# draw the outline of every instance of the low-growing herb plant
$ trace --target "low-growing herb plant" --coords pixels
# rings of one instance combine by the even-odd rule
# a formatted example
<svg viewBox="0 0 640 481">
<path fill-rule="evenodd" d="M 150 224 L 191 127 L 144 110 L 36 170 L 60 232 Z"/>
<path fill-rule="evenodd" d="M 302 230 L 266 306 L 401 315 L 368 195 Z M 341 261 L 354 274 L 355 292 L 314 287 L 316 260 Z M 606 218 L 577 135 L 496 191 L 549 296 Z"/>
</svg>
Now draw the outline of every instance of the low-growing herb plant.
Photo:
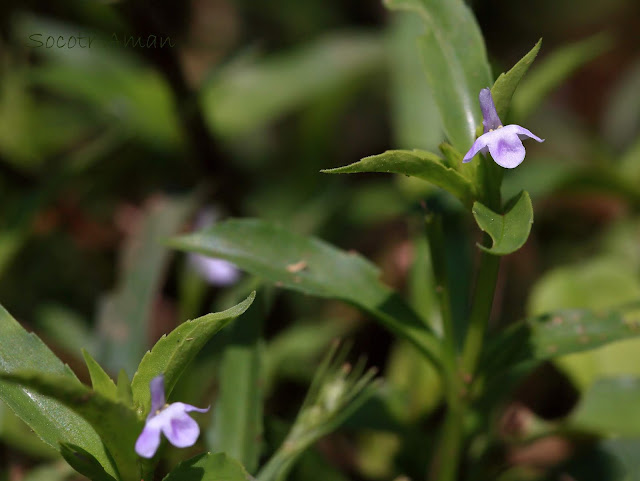
<svg viewBox="0 0 640 481">
<path fill-rule="evenodd" d="M 541 47 L 541 40 L 518 62 L 494 80 L 480 30 L 463 0 L 385 0 L 388 9 L 412 11 L 425 27 L 418 42 L 428 85 L 447 141 L 435 152 L 419 149 L 386 151 L 345 166 L 325 169 L 326 174 L 391 173 L 420 179 L 442 189 L 437 201 L 424 202 L 415 241 L 416 268 L 432 279 L 432 289 L 414 293 L 410 300 L 383 282 L 378 267 L 362 256 L 265 220 L 243 218 L 215 222 L 206 213 L 193 233 L 176 236 L 180 226 L 195 211 L 195 198 L 165 203 L 146 217 L 144 233 L 154 237 L 151 244 L 188 252 L 186 284 L 193 270 L 215 286 L 233 286 L 231 297 L 241 292 L 248 297 L 231 308 L 182 323 L 146 351 L 143 328 L 120 345 L 117 328 L 128 328 L 135 317 L 150 314 L 129 306 L 134 289 L 115 291 L 107 300 L 101 329 L 110 333 L 93 346 L 96 359 L 86 349 L 82 351 L 92 386 L 87 385 L 37 337 L 23 328 L 6 310 L 0 309 L 0 399 L 76 471 L 94 481 L 151 481 L 167 471 L 164 481 L 280 481 L 289 478 L 306 450 L 343 424 L 351 422 L 364 431 L 390 431 L 406 451 L 419 450 L 417 471 L 429 481 L 539 479 L 544 475 L 511 469 L 504 454 L 508 445 L 561 435 L 593 440 L 622 432 L 638 433 L 638 409 L 624 393 L 640 393 L 639 379 L 603 378 L 589 386 L 577 409 L 558 421 L 543 421 L 526 409 L 508 411 L 518 418 L 517 429 L 499 432 L 497 419 L 517 385 L 540 364 L 585 352 L 640 335 L 637 304 L 626 302 L 596 310 L 570 305 L 560 309 L 539 293 L 537 306 L 554 305 L 554 309 L 532 309 L 536 314 L 505 326 L 490 326 L 501 259 L 523 248 L 531 232 L 535 212 L 529 192 L 522 190 L 505 197 L 504 169 L 526 169 L 524 139 L 546 142 L 521 125 L 552 81 L 528 87 L 525 78 Z M 264 362 L 263 310 L 270 303 L 270 286 L 347 303 L 379 323 L 416 355 L 432 390 L 429 406 L 419 406 L 415 416 L 389 394 L 389 386 L 361 361 L 350 364 L 347 350 L 333 344 L 312 379 L 306 397 L 291 425 L 271 428 L 269 447 L 264 446 L 263 402 L 275 364 L 288 362 L 271 355 L 271 364 Z M 228 338 L 214 362 L 219 368 L 218 390 L 209 405 L 175 395 L 180 383 L 211 374 L 211 364 L 192 361 L 223 328 Z M 448 241 L 447 218 L 459 214 L 477 226 L 465 242 L 473 246 L 476 261 L 465 275 L 473 280 L 471 290 L 454 282 L 450 259 L 457 247 Z M 420 308 L 420 298 L 436 299 L 436 313 Z M 139 278 L 133 268 L 122 285 L 132 288 Z M 196 456 L 185 460 L 173 455 L 178 447 Z M 396 444 L 382 458 L 402 457 Z M 553 146 L 554 132 L 541 130 L 539 134 Z M 158 232 L 156 221 L 164 215 L 166 230 Z M 603 402 L 607 393 L 619 401 L 616 405 Z M 401 469 L 384 475 L 406 479 Z M 295 332 L 291 338 L 278 341 L 298 346 Z M 603 405 L 619 412 L 603 416 Z M 160 259 L 166 252 L 158 250 L 148 254 Z M 331 481 L 347 479 L 331 471 Z M 203 94 L 203 103 L 216 96 L 210 92 Z M 116 381 L 106 374 L 121 369 Z M 619 177 L 632 171 L 626 162 Z M 201 434 L 201 422 L 213 425 Z M 184 312 L 196 310 L 185 301 Z M 255 276 L 241 279 L 240 270 Z M 552 280 L 562 286 L 564 276 Z"/>
</svg>

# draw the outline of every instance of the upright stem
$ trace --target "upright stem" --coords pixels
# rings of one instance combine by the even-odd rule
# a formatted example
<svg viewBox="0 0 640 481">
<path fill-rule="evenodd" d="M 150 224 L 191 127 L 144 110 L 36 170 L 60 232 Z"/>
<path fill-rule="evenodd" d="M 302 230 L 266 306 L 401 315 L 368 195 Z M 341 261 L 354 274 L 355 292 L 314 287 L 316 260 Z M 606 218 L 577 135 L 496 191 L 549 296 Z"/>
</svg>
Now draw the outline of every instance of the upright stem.
<svg viewBox="0 0 640 481">
<path fill-rule="evenodd" d="M 459 382 L 455 360 L 446 367 L 444 374 L 447 405 L 447 412 L 443 425 L 439 445 L 434 457 L 430 468 L 429 479 L 436 481 L 457 481 L 463 447 L 464 433 L 463 421 L 465 414 L 465 405 L 460 396 Z"/>
<path fill-rule="evenodd" d="M 455 330 L 453 324 L 451 309 L 451 305 L 446 264 L 446 254 L 444 234 L 441 216 L 435 214 L 428 216 L 425 220 L 425 224 L 429 247 L 432 269 L 436 286 L 436 293 L 439 303 L 445 340 L 451 359 L 455 361 L 456 352 L 455 339 Z"/>
<path fill-rule="evenodd" d="M 478 361 L 481 353 L 485 335 L 492 307 L 500 261 L 500 257 L 482 251 L 481 257 L 472 309 L 470 316 L 467 334 L 463 350 L 462 361 L 462 368 L 465 375 L 472 377 L 475 373 Z"/>
<path fill-rule="evenodd" d="M 431 261 L 442 320 L 445 344 L 446 348 L 443 369 L 447 407 L 446 419 L 443 425 L 438 449 L 433 459 L 430 469 L 429 478 L 435 481 L 455 481 L 457 478 L 463 444 L 463 430 L 464 406 L 460 397 L 459 378 L 457 371 L 457 351 L 455 331 L 453 324 L 446 263 L 446 254 L 444 234 L 441 217 L 437 215 L 432 215 L 426 218 L 426 230 L 429 241 Z"/>
</svg>

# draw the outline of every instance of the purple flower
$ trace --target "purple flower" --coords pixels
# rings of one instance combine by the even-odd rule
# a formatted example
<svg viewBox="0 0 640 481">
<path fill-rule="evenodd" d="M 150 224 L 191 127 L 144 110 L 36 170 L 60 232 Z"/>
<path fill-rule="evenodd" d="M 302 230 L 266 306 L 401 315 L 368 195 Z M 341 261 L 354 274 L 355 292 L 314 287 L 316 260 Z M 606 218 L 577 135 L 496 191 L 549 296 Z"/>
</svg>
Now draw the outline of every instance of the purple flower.
<svg viewBox="0 0 640 481">
<path fill-rule="evenodd" d="M 200 254 L 190 253 L 188 256 L 189 265 L 205 280 L 212 285 L 219 286 L 226 286 L 231 285 L 238 281 L 240 277 L 240 271 L 234 264 L 223 259 L 211 258 Z M 195 225 L 196 230 L 205 229 L 214 225 L 219 215 L 213 206 L 202 211 L 197 217 Z"/>
<path fill-rule="evenodd" d="M 159 447 L 162 431 L 171 444 L 177 447 L 190 447 L 196 442 L 200 432 L 199 426 L 187 413 L 192 411 L 207 412 L 209 408 L 201 409 L 191 405 L 179 402 L 165 405 L 164 379 L 161 374 L 150 381 L 151 400 L 151 410 L 146 420 L 144 429 L 136 441 L 135 448 L 136 453 L 145 458 L 152 458 Z"/>
<path fill-rule="evenodd" d="M 521 140 L 528 137 L 540 142 L 545 140 L 536 136 L 527 129 L 515 124 L 503 126 L 497 113 L 490 89 L 486 88 L 480 91 L 479 100 L 483 116 L 484 134 L 477 139 L 464 157 L 463 162 L 470 162 L 478 152 L 485 153 L 489 152 L 496 163 L 505 168 L 515 168 L 523 161 L 526 152 Z"/>
</svg>

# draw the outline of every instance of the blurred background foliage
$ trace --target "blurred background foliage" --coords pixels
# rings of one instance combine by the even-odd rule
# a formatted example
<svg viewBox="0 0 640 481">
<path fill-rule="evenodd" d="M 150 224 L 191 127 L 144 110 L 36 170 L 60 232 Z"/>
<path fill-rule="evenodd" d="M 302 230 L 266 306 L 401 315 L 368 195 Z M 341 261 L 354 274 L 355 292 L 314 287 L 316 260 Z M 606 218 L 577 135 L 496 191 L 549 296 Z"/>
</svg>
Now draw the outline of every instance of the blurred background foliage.
<svg viewBox="0 0 640 481">
<path fill-rule="evenodd" d="M 191 270 L 184 256 L 170 252 L 159 240 L 191 229 L 197 211 L 212 204 L 221 216 L 257 217 L 276 221 L 302 234 L 314 234 L 341 247 L 360 251 L 382 267 L 385 281 L 406 291 L 418 311 L 437 321 L 426 241 L 415 223 L 421 218 L 421 202 L 448 213 L 446 231 L 453 281 L 459 286 L 454 318 L 464 318 L 477 235 L 455 201 L 425 184 L 382 175 L 324 177 L 318 170 L 350 163 L 389 148 L 421 148 L 435 151 L 444 138 L 434 100 L 426 84 L 415 39 L 423 27 L 410 15 L 389 13 L 379 1 L 199 0 L 180 2 L 66 0 L 46 3 L 8 0 L 2 6 L 0 50 L 0 301 L 23 325 L 37 333 L 86 380 L 79 348 L 84 347 L 115 375 L 123 367 L 130 376 L 141 356 L 158 337 L 188 318 L 231 305 L 261 281 L 245 277 L 235 288 L 210 287 Z M 563 307 L 608 308 L 640 298 L 640 54 L 638 48 L 640 4 L 632 0 L 509 2 L 472 1 L 496 75 L 510 67 L 543 36 L 543 49 L 514 99 L 511 116 L 548 141 L 531 149 L 523 166 L 505 176 L 505 195 L 525 189 L 532 194 L 536 218 L 531 237 L 523 249 L 503 261 L 492 323 L 503 327 L 525 316 Z M 438 419 L 441 392 L 434 371 L 408 346 L 344 305 L 261 288 L 262 301 L 229 334 L 213 342 L 178 389 L 193 404 L 210 398 L 229 376 L 260 372 L 266 421 L 260 453 L 269 455 L 292 422 L 319 358 L 334 337 L 350 337 L 356 352 L 381 369 L 386 381 L 375 396 L 348 419 L 344 429 L 317 444 L 298 465 L 293 479 L 316 480 L 423 478 L 433 419 Z M 505 479 L 567 479 L 622 480 L 636 457 L 640 423 L 602 416 L 615 408 L 612 383 L 625 384 L 621 403 L 640 398 L 640 389 L 623 381 L 640 374 L 640 341 L 626 341 L 540 367 L 510 398 L 487 414 L 506 442 L 488 461 Z M 0 480 L 62 480 L 73 476 L 68 467 L 0 404 Z M 162 49 L 123 45 L 128 37 L 170 39 Z M 204 437 L 221 451 L 220 431 L 234 427 L 214 420 Z M 590 435 L 571 433 L 575 426 L 624 437 L 597 444 Z M 37 36 L 67 39 L 63 47 L 36 46 Z M 68 47 L 71 36 L 93 38 L 92 48 Z M 554 424 L 571 412 L 576 422 L 568 428 Z M 236 456 L 258 447 L 238 446 Z M 173 451 L 174 464 L 186 455 Z"/>
</svg>

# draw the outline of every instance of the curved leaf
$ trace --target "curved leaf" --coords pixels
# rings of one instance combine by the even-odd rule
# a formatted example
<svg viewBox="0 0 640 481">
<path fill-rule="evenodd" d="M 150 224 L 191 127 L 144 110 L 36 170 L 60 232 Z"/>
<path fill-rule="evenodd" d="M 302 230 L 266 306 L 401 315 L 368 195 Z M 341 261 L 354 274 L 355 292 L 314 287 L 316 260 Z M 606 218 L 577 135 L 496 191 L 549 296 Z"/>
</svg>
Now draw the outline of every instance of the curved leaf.
<svg viewBox="0 0 640 481">
<path fill-rule="evenodd" d="M 527 192 L 523 191 L 513 204 L 510 210 L 504 215 L 497 214 L 487 207 L 478 202 L 474 203 L 472 212 L 477 223 L 481 229 L 489 234 L 493 241 L 493 246 L 490 248 L 480 245 L 479 247 L 489 253 L 500 256 L 506 255 L 516 251 L 525 243 L 529 235 L 533 221 L 533 209 L 530 198 Z"/>
<path fill-rule="evenodd" d="M 159 197 L 147 205 L 134 234 L 128 238 L 122 253 L 122 269 L 117 289 L 108 295 L 103 301 L 99 315 L 98 324 L 101 337 L 101 350 L 96 357 L 107 370 L 117 372 L 123 368 L 131 375 L 147 348 L 147 332 L 153 301 L 162 282 L 171 253 L 159 240 L 176 234 L 197 205 L 194 197 Z"/>
<path fill-rule="evenodd" d="M 213 415 L 213 421 L 207 435 L 211 449 L 215 451 L 224 451 L 238 460 L 252 473 L 257 469 L 262 445 L 264 380 L 264 365 L 262 327 L 265 316 L 264 296 L 260 296 L 259 302 L 255 302 L 244 315 L 241 322 L 233 324 L 229 329 L 229 340 L 225 345 L 223 354 L 220 361 L 218 394 Z"/>
<path fill-rule="evenodd" d="M 612 43 L 611 38 L 605 34 L 598 34 L 586 39 L 556 50 L 550 55 L 543 59 L 520 86 L 518 95 L 514 97 L 513 104 L 514 116 L 519 119 L 529 116 L 543 100 L 546 95 L 564 81 L 571 73 L 609 49 Z"/>
<path fill-rule="evenodd" d="M 114 401 L 92 390 L 76 379 L 72 380 L 67 376 L 36 371 L 14 371 L 10 373 L 0 373 L 0 379 L 12 382 L 54 399 L 68 407 L 88 421 L 99 435 L 102 441 L 107 448 L 117 467 L 119 474 L 118 478 L 124 481 L 136 481 L 141 474 L 138 464 L 138 458 L 134 450 L 134 445 L 137 437 L 142 429 L 143 422 L 136 415 L 133 409 L 119 402 Z"/>
<path fill-rule="evenodd" d="M 632 312 L 625 312 L 618 310 L 607 310 L 597 311 L 586 309 L 565 309 L 551 312 L 543 315 L 530 318 L 515 324 L 490 341 L 485 356 L 486 366 L 493 366 L 497 369 L 504 365 L 512 366 L 523 362 L 544 360 L 584 351 L 588 351 L 615 342 L 640 336 L 640 319 Z"/>
<path fill-rule="evenodd" d="M 229 260 L 245 270 L 275 283 L 279 286 L 317 296 L 342 300 L 369 312 L 395 333 L 409 339 L 426 355 L 436 362 L 439 358 L 440 345 L 428 326 L 397 294 L 380 282 L 378 269 L 356 253 L 345 252 L 315 238 L 297 235 L 281 227 L 264 221 L 251 219 L 234 219 L 219 223 L 207 230 L 173 239 L 169 242 L 174 248 Z"/>
<path fill-rule="evenodd" d="M 432 153 L 419 150 L 390 150 L 378 155 L 366 157 L 358 162 L 342 167 L 324 170 L 321 172 L 334 174 L 347 173 L 355 173 L 374 172 L 402 174 L 419 178 L 430 182 L 445 189 L 458 198 L 466 205 L 470 206 L 475 198 L 475 190 L 473 184 L 455 169 L 448 167 L 443 159 Z"/>
<path fill-rule="evenodd" d="M 499 116 L 502 121 L 506 122 L 507 116 L 511 102 L 512 97 L 521 80 L 524 76 L 535 59 L 540 49 L 542 42 L 541 38 L 532 49 L 506 73 L 501 73 L 491 89 L 491 93 Z"/>
<path fill-rule="evenodd" d="M 88 422 L 58 401 L 39 394 L 21 385 L 0 381 L 0 398 L 24 421 L 33 429 L 44 442 L 58 450 L 60 442 L 75 444 L 89 453 L 103 466 L 109 475 L 116 477 L 116 471 L 98 435 Z M 0 307 L 0 369 L 6 373 L 25 370 L 34 370 L 63 377 L 69 383 L 78 383 L 77 378 L 45 345 L 38 337 L 25 331 L 4 308 Z"/>
<path fill-rule="evenodd" d="M 426 31 L 419 41 L 428 82 L 437 103 L 445 132 L 452 145 L 461 151 L 466 151 L 472 144 L 475 139 L 475 131 L 481 120 L 478 102 L 478 94 L 481 89 L 493 85 L 492 77 L 485 50 L 483 37 L 470 9 L 462 0 L 385 0 L 386 6 L 391 9 L 411 10 L 419 14 L 426 27 Z"/>
<path fill-rule="evenodd" d="M 89 453 L 77 446 L 69 443 L 60 443 L 60 452 L 63 457 L 71 467 L 88 478 L 93 481 L 115 481 L 115 478 L 109 475 L 95 458 Z"/>
<path fill-rule="evenodd" d="M 295 109 L 328 92 L 383 69 L 386 55 L 382 36 L 363 33 L 351 33 L 325 37 L 297 49 L 249 63 L 245 61 L 231 64 L 217 75 L 202 90 L 201 99 L 205 116 L 210 127 L 221 135 L 232 137 L 251 131 L 286 113 Z"/>
<path fill-rule="evenodd" d="M 151 405 L 151 400 L 149 384 L 152 379 L 160 374 L 164 375 L 166 395 L 168 397 L 183 371 L 214 334 L 247 310 L 255 298 L 255 291 L 249 297 L 239 304 L 227 310 L 217 313 L 212 313 L 190 321 L 185 322 L 159 340 L 152 349 L 145 354 L 131 383 L 134 403 L 140 415 L 148 413 Z"/>
</svg>

